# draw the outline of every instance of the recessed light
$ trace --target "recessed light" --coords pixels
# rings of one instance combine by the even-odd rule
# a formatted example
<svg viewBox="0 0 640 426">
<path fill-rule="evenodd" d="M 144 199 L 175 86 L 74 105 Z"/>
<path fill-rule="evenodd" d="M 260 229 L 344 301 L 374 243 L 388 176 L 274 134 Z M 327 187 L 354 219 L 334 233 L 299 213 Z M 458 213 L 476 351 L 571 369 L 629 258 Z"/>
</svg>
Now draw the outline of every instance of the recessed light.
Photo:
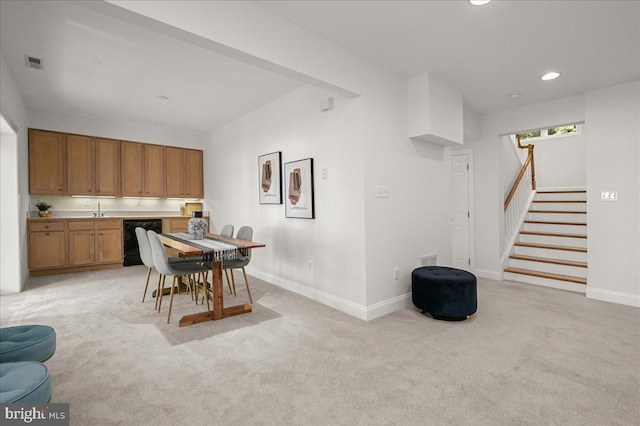
<svg viewBox="0 0 640 426">
<path fill-rule="evenodd" d="M 509 95 L 510 98 L 515 100 L 516 99 L 520 98 L 521 94 L 519 93 L 513 93 Z"/>
<path fill-rule="evenodd" d="M 492 0 L 469 0 L 471 4 L 475 6 L 479 6 L 484 5 L 490 2 Z"/>
<path fill-rule="evenodd" d="M 167 101 L 169 99 L 168 96 L 162 95 L 157 95 L 156 98 L 163 101 Z"/>
<path fill-rule="evenodd" d="M 541 80 L 542 80 L 546 81 L 555 79 L 560 76 L 560 73 L 556 72 L 549 72 L 542 76 L 541 75 Z"/>
</svg>

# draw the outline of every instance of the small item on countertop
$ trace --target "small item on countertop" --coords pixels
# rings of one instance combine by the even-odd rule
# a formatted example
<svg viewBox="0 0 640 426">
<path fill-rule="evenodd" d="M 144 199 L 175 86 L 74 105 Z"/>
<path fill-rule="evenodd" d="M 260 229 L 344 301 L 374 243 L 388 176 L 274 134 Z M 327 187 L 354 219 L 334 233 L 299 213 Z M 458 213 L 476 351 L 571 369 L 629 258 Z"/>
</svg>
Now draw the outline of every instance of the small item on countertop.
<svg viewBox="0 0 640 426">
<path fill-rule="evenodd" d="M 186 205 L 182 204 L 180 206 L 180 214 L 181 216 L 185 216 L 186 214 L 185 206 Z"/>
</svg>

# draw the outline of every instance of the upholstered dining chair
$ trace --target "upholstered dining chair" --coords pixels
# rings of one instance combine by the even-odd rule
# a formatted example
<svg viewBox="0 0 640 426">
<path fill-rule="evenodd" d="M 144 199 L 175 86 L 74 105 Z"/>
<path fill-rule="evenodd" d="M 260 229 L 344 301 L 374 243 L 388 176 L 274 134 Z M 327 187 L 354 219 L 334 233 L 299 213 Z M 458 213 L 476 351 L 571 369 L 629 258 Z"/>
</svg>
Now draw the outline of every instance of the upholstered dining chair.
<svg viewBox="0 0 640 426">
<path fill-rule="evenodd" d="M 230 224 L 225 224 L 227 225 L 224 225 L 219 235 L 227 237 L 233 237 L 234 230 L 234 226 Z"/>
<path fill-rule="evenodd" d="M 139 248 L 140 257 L 144 265 L 148 267 L 148 270 L 142 304 L 145 300 L 151 273 L 154 266 L 152 254 L 147 233 L 147 230 L 141 227 L 137 227 L 135 230 Z M 187 262 L 190 260 L 174 257 L 169 258 L 169 264 Z M 158 288 L 162 277 L 162 273 L 159 276 Z M 159 298 L 156 296 L 156 309 L 158 308 L 157 304 Z"/>
<path fill-rule="evenodd" d="M 164 247 L 157 233 L 152 230 L 148 230 L 147 232 L 155 268 L 159 273 L 163 275 L 162 282 L 162 286 L 156 293 L 160 295 L 158 305 L 158 311 L 160 310 L 163 296 L 165 279 L 167 275 L 173 276 L 173 280 L 170 293 L 170 302 L 167 321 L 168 324 L 170 321 L 175 286 L 179 284 L 177 279 L 186 275 L 190 281 L 192 275 L 208 273 L 208 268 L 200 263 L 190 262 L 170 263 Z"/>
<path fill-rule="evenodd" d="M 245 270 L 245 266 L 249 264 L 251 257 L 251 250 L 248 250 L 247 256 L 241 259 L 229 260 L 223 262 L 223 269 L 226 273 L 230 270 L 234 296 L 236 294 L 235 287 L 235 282 L 233 273 L 233 269 L 242 269 L 247 290 L 251 305 L 253 302 Z M 242 226 L 238 231 L 235 238 L 248 241 L 252 241 L 253 229 L 249 226 Z M 227 282 L 228 280 L 228 274 L 227 276 Z"/>
</svg>

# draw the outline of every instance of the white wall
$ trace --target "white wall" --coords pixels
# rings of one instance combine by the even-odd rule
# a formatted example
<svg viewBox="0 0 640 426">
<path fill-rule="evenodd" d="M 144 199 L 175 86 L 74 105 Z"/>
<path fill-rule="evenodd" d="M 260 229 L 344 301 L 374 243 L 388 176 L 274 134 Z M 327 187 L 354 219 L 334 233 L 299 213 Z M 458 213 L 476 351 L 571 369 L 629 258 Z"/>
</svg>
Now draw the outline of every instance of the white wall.
<svg viewBox="0 0 640 426">
<path fill-rule="evenodd" d="M 588 124 L 583 127 L 583 133 L 579 135 L 564 136 L 539 140 L 532 142 L 535 146 L 534 151 L 537 189 L 570 188 L 586 188 L 586 139 L 589 128 Z"/>
<path fill-rule="evenodd" d="M 1 280 L 0 285 L 0 293 L 15 293 L 21 291 L 28 278 L 26 232 L 26 222 L 24 213 L 28 210 L 29 201 L 28 192 L 28 120 L 27 109 L 4 58 L 0 52 L 0 113 L 17 128 L 17 145 L 6 151 L 3 146 L 1 160 L 3 164 L 11 160 L 17 169 L 17 188 L 8 188 L 10 195 L 10 199 L 5 199 L 4 192 L 1 206 L 2 228 L 3 232 L 0 241 L 0 254 L 10 265 L 12 277 L 10 281 Z M 5 231 L 11 228 L 18 230 L 17 240 L 15 235 L 5 238 Z M 6 253 L 16 253 L 17 246 L 19 259 L 17 263 L 13 254 Z M 9 222 L 3 223 L 7 217 Z M 14 224 L 15 219 L 17 215 L 18 220 Z M 4 180 L 1 184 L 5 184 Z"/>
<path fill-rule="evenodd" d="M 340 97 L 310 86 L 305 86 L 290 94 L 213 132 L 210 144 L 205 153 L 205 202 L 212 215 L 211 222 L 214 230 L 220 230 L 225 223 L 233 224 L 237 230 L 242 224 L 254 227 L 254 240 L 267 244 L 266 248 L 255 250 L 248 270 L 257 276 L 358 316 L 362 315 L 365 298 L 364 222 L 363 217 L 362 102 Z M 258 156 L 281 150 L 283 163 L 306 158 L 314 158 L 315 216 L 314 220 L 285 218 L 284 205 L 262 205 L 258 203 L 259 185 Z M 320 113 L 320 107 L 329 95 L 335 98 L 334 109 L 325 113 Z M 322 180 L 322 171 L 326 167 L 329 179 Z M 314 266 L 311 272 L 307 266 L 310 259 Z"/>
<path fill-rule="evenodd" d="M 639 189 L 640 143 L 640 81 L 607 88 L 586 93 L 586 118 L 588 127 L 587 142 L 588 230 L 588 261 L 589 265 L 587 297 L 640 307 L 640 274 L 638 268 L 640 256 L 640 193 Z M 618 202 L 601 202 L 600 197 L 602 191 L 618 191 Z"/>
</svg>

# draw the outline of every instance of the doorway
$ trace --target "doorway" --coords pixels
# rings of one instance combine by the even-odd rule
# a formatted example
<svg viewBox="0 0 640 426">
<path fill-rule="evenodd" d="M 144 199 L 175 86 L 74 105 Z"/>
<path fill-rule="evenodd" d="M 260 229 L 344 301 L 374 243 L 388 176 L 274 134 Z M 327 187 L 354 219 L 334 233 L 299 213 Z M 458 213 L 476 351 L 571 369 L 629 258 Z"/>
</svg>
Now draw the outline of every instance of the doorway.
<svg viewBox="0 0 640 426">
<path fill-rule="evenodd" d="M 472 269 L 472 253 L 473 249 L 471 228 L 472 228 L 471 190 L 471 182 L 470 178 L 471 164 L 471 152 L 457 152 L 451 155 L 452 209 L 451 218 L 452 246 L 452 266 L 459 269 L 468 270 Z"/>
</svg>

